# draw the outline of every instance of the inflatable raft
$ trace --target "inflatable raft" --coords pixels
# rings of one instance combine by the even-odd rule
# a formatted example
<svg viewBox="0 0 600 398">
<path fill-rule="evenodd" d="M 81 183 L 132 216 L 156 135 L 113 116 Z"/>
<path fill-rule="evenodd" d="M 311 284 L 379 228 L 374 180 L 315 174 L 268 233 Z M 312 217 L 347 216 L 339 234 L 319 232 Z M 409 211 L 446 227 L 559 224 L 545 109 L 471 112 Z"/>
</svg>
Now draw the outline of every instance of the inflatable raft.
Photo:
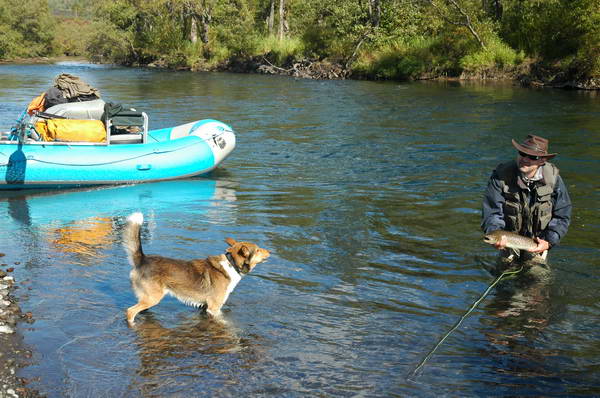
<svg viewBox="0 0 600 398">
<path fill-rule="evenodd" d="M 126 184 L 176 179 L 205 174 L 219 165 L 235 147 L 235 134 L 231 127 L 219 121 L 210 119 L 196 121 L 173 127 L 148 131 L 148 116 L 142 112 L 127 112 L 102 120 L 102 110 L 90 112 L 90 107 L 103 108 L 103 101 L 98 100 L 102 103 L 92 104 L 97 101 L 57 105 L 60 109 L 49 109 L 50 115 L 58 118 L 49 120 L 34 117 L 26 122 L 20 121 L 10 133 L 4 133 L 0 139 L 0 190 L 60 188 L 114 184 Z M 87 139 L 81 131 L 81 138 L 77 138 L 77 120 L 82 121 L 80 129 L 89 129 L 87 125 L 95 123 L 96 137 Z M 61 131 L 49 131 L 67 125 L 68 121 L 71 132 L 61 136 Z"/>
</svg>

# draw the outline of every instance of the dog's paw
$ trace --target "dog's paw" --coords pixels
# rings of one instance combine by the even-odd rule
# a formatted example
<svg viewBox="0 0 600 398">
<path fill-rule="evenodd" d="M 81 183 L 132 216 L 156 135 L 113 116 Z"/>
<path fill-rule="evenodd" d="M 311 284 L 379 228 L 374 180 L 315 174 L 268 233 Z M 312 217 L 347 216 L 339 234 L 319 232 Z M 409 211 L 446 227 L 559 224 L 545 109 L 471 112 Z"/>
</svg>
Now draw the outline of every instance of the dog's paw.
<svg viewBox="0 0 600 398">
<path fill-rule="evenodd" d="M 206 309 L 206 314 L 210 316 L 210 317 L 217 318 L 222 318 L 222 313 L 220 309 L 218 310 L 212 310 Z"/>
</svg>

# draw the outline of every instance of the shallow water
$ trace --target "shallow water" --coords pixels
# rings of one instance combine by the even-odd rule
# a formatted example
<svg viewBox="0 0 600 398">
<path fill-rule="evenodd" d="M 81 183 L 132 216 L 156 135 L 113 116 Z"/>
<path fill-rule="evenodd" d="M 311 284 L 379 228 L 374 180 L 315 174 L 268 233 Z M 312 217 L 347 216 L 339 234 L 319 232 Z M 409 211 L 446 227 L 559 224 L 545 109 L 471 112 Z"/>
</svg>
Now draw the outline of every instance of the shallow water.
<svg viewBox="0 0 600 398">
<path fill-rule="evenodd" d="M 137 107 L 149 113 L 153 129 L 205 118 L 216 118 L 232 125 L 237 132 L 238 147 L 222 166 L 206 178 L 130 186 L 45 193 L 0 193 L 0 249 L 22 287 L 18 292 L 22 309 L 33 313 L 36 323 L 20 326 L 26 343 L 36 349 L 31 364 L 20 375 L 33 380 L 31 385 L 50 397 L 75 396 L 113 397 L 218 396 L 487 396 L 491 395 L 580 396 L 599 394 L 600 323 L 600 221 L 598 217 L 600 156 L 600 98 L 592 93 L 525 89 L 506 84 L 413 83 L 409 84 L 344 81 L 312 81 L 249 75 L 173 72 L 66 64 L 54 65 L 0 66 L 0 129 L 7 130 L 31 98 L 48 88 L 55 74 L 74 73 L 101 90 L 104 99 Z M 494 261 L 495 251 L 481 241 L 479 209 L 482 193 L 493 166 L 514 156 L 510 138 L 521 139 L 532 131 L 548 137 L 575 206 L 569 236 L 550 254 L 554 277 L 544 283 L 501 283 L 432 357 L 414 379 L 407 376 L 438 340 L 485 290 L 493 279 L 483 268 Z M 272 251 L 272 257 L 241 281 L 224 308 L 225 323 L 216 322 L 169 297 L 140 317 L 134 330 L 126 325 L 123 311 L 135 302 L 128 280 L 129 267 L 119 239 L 125 216 L 137 210 L 145 212 L 144 251 L 182 258 L 202 257 L 223 251 L 226 237 L 253 241 Z"/>
</svg>

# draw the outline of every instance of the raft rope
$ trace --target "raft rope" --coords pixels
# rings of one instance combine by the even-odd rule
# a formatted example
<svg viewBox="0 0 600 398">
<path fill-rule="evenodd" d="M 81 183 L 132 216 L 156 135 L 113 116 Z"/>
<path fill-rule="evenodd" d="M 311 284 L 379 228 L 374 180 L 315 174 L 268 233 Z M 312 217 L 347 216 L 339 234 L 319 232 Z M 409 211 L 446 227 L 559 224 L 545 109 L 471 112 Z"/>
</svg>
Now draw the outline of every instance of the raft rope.
<svg viewBox="0 0 600 398">
<path fill-rule="evenodd" d="M 439 339 L 437 343 L 428 353 L 414 369 L 409 375 L 409 379 L 416 375 L 417 373 L 425 364 L 432 356 L 435 352 L 449 336 L 453 332 L 460 326 L 464 319 L 466 319 L 471 313 L 499 282 L 504 278 L 508 276 L 515 275 L 523 270 L 523 265 L 517 270 L 508 270 L 504 272 L 492 282 L 484 293 L 476 300 L 465 314 L 454 324 L 450 330 Z"/>
<path fill-rule="evenodd" d="M 145 157 L 151 155 L 158 154 L 162 154 L 176 152 L 197 145 L 201 144 L 197 142 L 189 145 L 184 146 L 170 150 L 157 151 L 157 150 L 136 156 L 132 157 L 115 160 L 106 162 L 94 163 L 79 164 L 75 163 L 64 163 L 47 161 L 39 159 L 27 159 L 30 161 L 36 161 L 40 163 L 55 165 L 65 166 L 84 167 L 99 166 L 111 164 L 115 164 Z M 202 139 L 201 137 L 202 142 L 207 142 L 216 138 L 224 134 L 226 132 L 222 132 L 214 135 L 208 139 Z M 9 163 L 0 164 L 0 166 L 8 166 Z M 1 155 L 8 156 L 2 152 L 0 152 Z M 153 138 L 152 136 L 149 137 Z"/>
</svg>

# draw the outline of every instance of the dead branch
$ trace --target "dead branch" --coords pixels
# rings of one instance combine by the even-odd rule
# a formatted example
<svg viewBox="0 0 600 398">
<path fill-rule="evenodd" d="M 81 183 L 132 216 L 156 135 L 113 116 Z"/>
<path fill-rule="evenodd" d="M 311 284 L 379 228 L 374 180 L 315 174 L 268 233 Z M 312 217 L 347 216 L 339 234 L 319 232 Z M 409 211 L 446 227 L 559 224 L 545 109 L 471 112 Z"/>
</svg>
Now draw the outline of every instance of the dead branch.
<svg viewBox="0 0 600 398">
<path fill-rule="evenodd" d="M 486 50 L 487 48 L 482 40 L 476 31 L 471 20 L 471 18 L 460 6 L 456 0 L 445 0 L 448 2 L 461 14 L 464 20 L 458 21 L 454 21 L 447 17 L 436 3 L 432 0 L 424 0 L 428 3 L 436 10 L 442 19 L 451 24 L 459 26 L 463 26 L 467 28 L 483 49 Z"/>
</svg>

